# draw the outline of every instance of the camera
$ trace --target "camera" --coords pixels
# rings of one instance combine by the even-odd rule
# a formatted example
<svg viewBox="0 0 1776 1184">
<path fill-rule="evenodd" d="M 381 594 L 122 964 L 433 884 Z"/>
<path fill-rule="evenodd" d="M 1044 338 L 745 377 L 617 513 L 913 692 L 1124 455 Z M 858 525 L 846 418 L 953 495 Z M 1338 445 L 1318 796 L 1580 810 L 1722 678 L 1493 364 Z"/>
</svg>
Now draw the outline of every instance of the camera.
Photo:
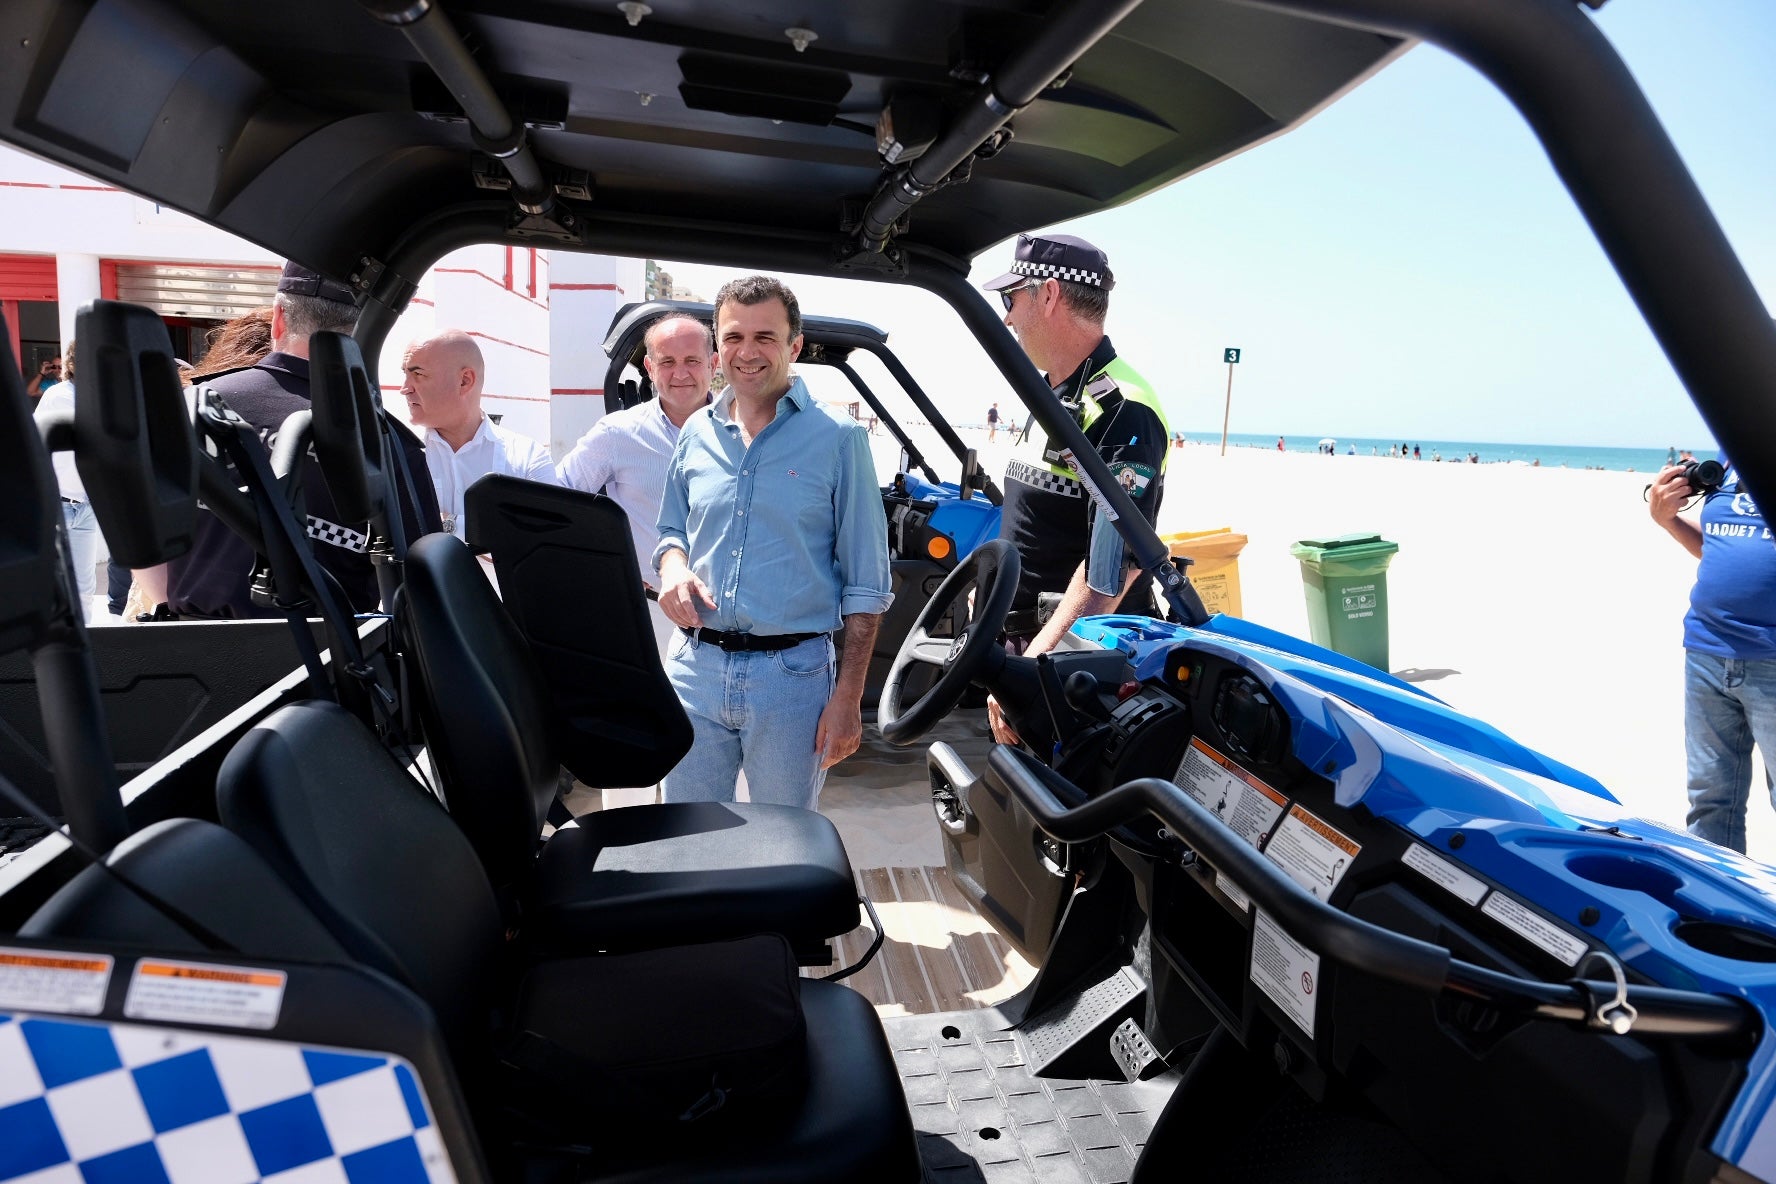
<svg viewBox="0 0 1776 1184">
<path fill-rule="evenodd" d="M 1692 494 L 1705 494 L 1719 489 L 1725 478 L 1725 468 L 1719 461 L 1711 459 L 1699 461 L 1691 459 L 1678 462 Z"/>
</svg>

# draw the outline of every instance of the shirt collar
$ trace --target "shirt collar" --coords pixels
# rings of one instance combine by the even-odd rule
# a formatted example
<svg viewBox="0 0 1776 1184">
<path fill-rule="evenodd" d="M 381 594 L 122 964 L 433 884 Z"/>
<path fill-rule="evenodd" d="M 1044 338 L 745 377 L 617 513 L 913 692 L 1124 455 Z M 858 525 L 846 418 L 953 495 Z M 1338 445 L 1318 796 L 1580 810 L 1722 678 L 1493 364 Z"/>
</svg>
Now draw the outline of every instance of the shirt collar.
<svg viewBox="0 0 1776 1184">
<path fill-rule="evenodd" d="M 425 428 L 425 442 L 428 448 L 435 446 L 444 450 L 458 453 L 495 439 L 493 423 L 486 413 L 482 412 L 476 431 L 461 449 L 452 449 L 446 440 L 430 427 Z"/>
<path fill-rule="evenodd" d="M 781 411 L 786 401 L 799 411 L 807 411 L 812 404 L 812 397 L 801 377 L 797 376 L 792 379 L 791 385 L 777 403 L 777 409 Z M 733 422 L 732 408 L 735 397 L 734 388 L 730 385 L 708 404 L 706 413 L 719 422 Z"/>
<path fill-rule="evenodd" d="M 1082 384 L 1082 379 L 1087 380 L 1104 370 L 1118 356 L 1111 341 L 1106 334 L 1076 369 L 1052 387 L 1058 394 L 1066 395 Z M 1091 368 L 1089 373 L 1085 373 L 1087 366 Z"/>
</svg>

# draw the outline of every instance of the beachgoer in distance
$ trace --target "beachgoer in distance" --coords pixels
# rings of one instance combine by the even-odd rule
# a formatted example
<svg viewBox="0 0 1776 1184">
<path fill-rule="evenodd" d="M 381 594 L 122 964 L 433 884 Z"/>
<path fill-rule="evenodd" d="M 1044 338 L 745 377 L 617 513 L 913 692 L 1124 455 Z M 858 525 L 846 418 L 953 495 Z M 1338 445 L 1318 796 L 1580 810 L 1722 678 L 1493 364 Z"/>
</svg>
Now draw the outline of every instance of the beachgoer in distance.
<svg viewBox="0 0 1776 1184">
<path fill-rule="evenodd" d="M 816 808 L 826 769 L 855 751 L 861 740 L 861 700 L 880 616 L 892 602 L 886 520 L 867 436 L 854 419 L 827 411 L 789 369 L 802 350 L 801 316 L 795 295 L 775 277 L 751 276 L 725 284 L 715 299 L 717 355 L 728 384 L 717 399 L 688 418 L 666 472 L 653 561 L 660 575 L 660 607 L 685 632 L 668 653 L 667 673 L 695 728 L 694 746 L 664 782 L 665 801 L 734 800 L 738 774 L 744 768 L 752 801 Z M 844 624 L 845 651 L 835 660 L 831 633 Z"/>
<path fill-rule="evenodd" d="M 998 404 L 994 402 L 987 412 L 986 417 L 988 429 L 988 443 L 993 443 L 995 439 L 999 420 Z"/>
<path fill-rule="evenodd" d="M 1418 460 L 1422 459 L 1420 447 L 1418 445 L 1414 445 L 1412 451 L 1412 457 L 1414 460 Z"/>
<path fill-rule="evenodd" d="M 1692 497 L 1683 466 L 1666 466 L 1648 488 L 1650 516 L 1699 562 L 1689 610 L 1684 619 L 1686 772 L 1689 803 L 1687 826 L 1692 834 L 1744 853 L 1753 744 L 1763 755 L 1767 791 L 1776 799 L 1776 678 L 1776 549 L 1767 522 L 1729 464 L 1722 486 L 1704 495 L 1699 522 L 1680 516 L 1680 510 Z"/>
<path fill-rule="evenodd" d="M 446 533 L 466 534 L 464 499 L 467 489 L 480 477 L 497 472 L 555 485 L 555 469 L 547 449 L 538 442 L 494 423 L 481 408 L 486 368 L 481 351 L 468 332 L 448 328 L 409 345 L 403 355 L 401 395 L 407 400 L 412 425 L 424 429 L 425 449 L 440 512 L 440 526 Z"/>
<path fill-rule="evenodd" d="M 667 467 L 687 418 L 710 402 L 709 389 L 716 363 L 712 334 L 707 325 L 688 314 L 667 314 L 651 324 L 644 335 L 644 365 L 656 398 L 603 416 L 576 444 L 555 470 L 559 483 L 570 488 L 607 493 L 627 514 L 643 584 L 654 587 L 658 578 L 652 559 L 659 540 L 657 522 Z M 648 602 L 662 659 L 678 630 L 652 599 Z"/>
<path fill-rule="evenodd" d="M 1276 447 L 1279 452 L 1286 451 L 1284 437 L 1280 436 L 1278 438 Z"/>
<path fill-rule="evenodd" d="M 1667 457 L 1665 462 L 1668 466 L 1677 463 L 1678 457 L 1678 453 L 1676 447 L 1671 445 L 1668 449 Z"/>
<path fill-rule="evenodd" d="M 999 294 L 1006 311 L 1004 320 L 1145 518 L 1152 522 L 1161 501 L 1169 431 L 1155 389 L 1116 352 L 1104 329 L 1114 278 L 1104 252 L 1076 236 L 1019 236 L 1011 270 L 983 285 Z M 1008 643 L 1033 656 L 1052 650 L 1079 616 L 1114 611 L 1152 615 L 1151 588 L 1137 586 L 1140 576 L 1112 522 L 1095 504 L 1057 444 L 1044 434 L 1028 433 L 1017 444 L 1005 475 L 1000 538 L 1015 545 L 1022 561 L 1021 578 L 1005 626 Z M 1017 742 L 996 701 L 989 697 L 988 713 L 993 735 L 1002 743 Z M 1045 620 L 1042 593 L 1062 593 Z"/>
</svg>

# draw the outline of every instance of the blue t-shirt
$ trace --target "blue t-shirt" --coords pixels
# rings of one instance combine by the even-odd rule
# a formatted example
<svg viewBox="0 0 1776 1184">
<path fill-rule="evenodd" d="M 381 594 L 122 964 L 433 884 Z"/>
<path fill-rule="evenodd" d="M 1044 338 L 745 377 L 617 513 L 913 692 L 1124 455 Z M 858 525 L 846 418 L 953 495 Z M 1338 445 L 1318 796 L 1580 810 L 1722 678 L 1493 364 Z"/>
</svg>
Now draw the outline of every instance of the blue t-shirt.
<svg viewBox="0 0 1776 1184">
<path fill-rule="evenodd" d="M 1700 520 L 1703 537 L 1702 557 L 1685 622 L 1684 648 L 1719 657 L 1745 659 L 1776 659 L 1776 541 L 1749 492 L 1742 488 L 1736 471 L 1730 468 L 1720 489 L 1707 495 Z"/>
</svg>

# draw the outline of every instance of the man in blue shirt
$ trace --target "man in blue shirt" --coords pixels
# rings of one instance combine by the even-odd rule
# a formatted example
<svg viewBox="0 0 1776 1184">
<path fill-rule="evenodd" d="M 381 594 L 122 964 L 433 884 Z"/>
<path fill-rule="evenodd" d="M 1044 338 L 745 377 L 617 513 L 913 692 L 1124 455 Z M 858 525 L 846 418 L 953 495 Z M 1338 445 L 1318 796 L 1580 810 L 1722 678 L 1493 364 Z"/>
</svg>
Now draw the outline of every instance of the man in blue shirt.
<svg viewBox="0 0 1776 1184">
<path fill-rule="evenodd" d="M 816 808 L 826 769 L 857 749 L 861 736 L 861 697 L 879 618 L 892 601 L 886 522 L 866 435 L 861 425 L 815 404 L 802 380 L 789 372 L 802 347 L 800 308 L 792 291 L 772 277 L 754 276 L 725 284 L 715 299 L 717 352 L 729 386 L 709 405 L 689 416 L 667 469 L 653 562 L 660 575 L 659 607 L 683 633 L 668 652 L 667 672 L 695 727 L 693 749 L 663 782 L 665 801 L 734 800 L 738 772 L 744 768 L 752 801 Z M 835 663 L 831 633 L 844 624 L 845 650 Z"/>
<path fill-rule="evenodd" d="M 1699 524 L 1679 516 L 1679 510 L 1693 494 L 1683 465 L 1666 466 L 1648 489 L 1651 517 L 1700 562 L 1685 625 L 1685 731 L 1689 810 L 1686 824 L 1692 834 L 1743 853 L 1746 847 L 1746 819 L 1754 743 L 1764 757 L 1767 791 L 1776 792 L 1770 765 L 1776 757 L 1776 539 L 1731 466 L 1719 487 L 1705 494 Z"/>
</svg>

